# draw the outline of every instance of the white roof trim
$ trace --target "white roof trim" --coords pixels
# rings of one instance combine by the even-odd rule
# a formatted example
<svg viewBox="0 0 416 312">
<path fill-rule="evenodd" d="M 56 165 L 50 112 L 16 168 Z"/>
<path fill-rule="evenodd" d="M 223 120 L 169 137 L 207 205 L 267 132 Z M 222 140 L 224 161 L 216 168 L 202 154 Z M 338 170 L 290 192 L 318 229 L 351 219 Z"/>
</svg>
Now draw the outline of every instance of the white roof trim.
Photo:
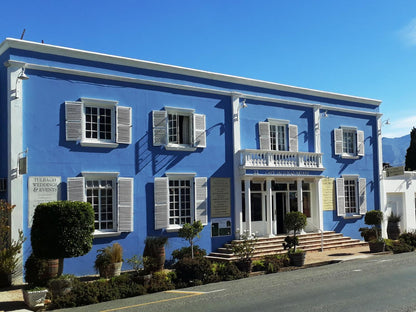
<svg viewBox="0 0 416 312">
<path fill-rule="evenodd" d="M 329 92 L 286 85 L 276 83 L 253 79 L 199 70 L 182 67 L 135 59 L 75 49 L 21 40 L 11 38 L 8 38 L 0 44 L 0 55 L 5 52 L 8 48 L 13 48 L 27 50 L 31 51 L 87 60 L 146 69 L 159 71 L 215 80 L 271 89 L 276 90 L 296 93 L 313 96 L 349 101 L 378 106 L 382 103 L 380 100 L 359 97 Z"/>
</svg>

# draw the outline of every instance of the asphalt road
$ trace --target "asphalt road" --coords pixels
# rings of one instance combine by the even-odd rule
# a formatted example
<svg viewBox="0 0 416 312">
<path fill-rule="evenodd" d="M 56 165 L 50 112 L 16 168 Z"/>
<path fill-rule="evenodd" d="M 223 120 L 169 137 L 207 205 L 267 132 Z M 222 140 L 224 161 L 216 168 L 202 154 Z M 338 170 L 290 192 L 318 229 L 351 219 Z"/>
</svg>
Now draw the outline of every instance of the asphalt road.
<svg viewBox="0 0 416 312">
<path fill-rule="evenodd" d="M 366 311 L 394 311 L 416 311 L 416 253 L 406 253 L 398 255 L 386 255 L 334 264 L 313 268 L 253 277 L 231 282 L 224 282 L 185 289 L 142 296 L 71 309 L 64 311 L 90 311 L 113 312 L 152 311 L 156 312 L 167 311 L 282 311 L 286 312 L 295 311 Z"/>
</svg>

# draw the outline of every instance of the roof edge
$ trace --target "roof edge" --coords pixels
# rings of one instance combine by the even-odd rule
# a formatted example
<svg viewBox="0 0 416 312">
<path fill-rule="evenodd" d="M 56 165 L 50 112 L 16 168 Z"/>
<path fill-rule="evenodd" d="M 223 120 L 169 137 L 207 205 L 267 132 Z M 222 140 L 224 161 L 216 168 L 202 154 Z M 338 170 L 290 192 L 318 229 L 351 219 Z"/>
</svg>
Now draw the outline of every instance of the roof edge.
<svg viewBox="0 0 416 312">
<path fill-rule="evenodd" d="M 361 103 L 378 106 L 382 103 L 380 100 L 373 99 L 354 96 L 305 88 L 281 84 L 260 80 L 218 73 L 189 68 L 124 57 L 117 56 L 101 53 L 93 52 L 71 48 L 10 38 L 6 38 L 0 45 L 0 55 L 4 53 L 7 49 L 12 48 L 27 50 L 35 52 L 44 53 L 87 60 L 146 69 L 185 75 L 200 78 L 210 79 L 225 82 L 241 84 L 250 86 L 266 88 L 281 91 L 296 93 L 313 96 Z"/>
</svg>

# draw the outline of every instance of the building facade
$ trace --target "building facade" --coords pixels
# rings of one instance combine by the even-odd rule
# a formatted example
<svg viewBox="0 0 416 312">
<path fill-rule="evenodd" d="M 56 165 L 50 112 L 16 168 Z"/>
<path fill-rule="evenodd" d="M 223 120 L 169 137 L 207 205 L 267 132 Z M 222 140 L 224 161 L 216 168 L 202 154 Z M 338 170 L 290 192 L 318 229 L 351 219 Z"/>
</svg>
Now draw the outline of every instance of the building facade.
<svg viewBox="0 0 416 312">
<path fill-rule="evenodd" d="M 15 238 L 19 229 L 23 229 L 26 237 L 30 237 L 31 218 L 37 203 L 54 199 L 88 201 L 93 205 L 95 212 L 94 248 L 84 257 L 65 260 L 65 272 L 81 275 L 92 273 L 96 250 L 117 241 L 124 247 L 124 258 L 142 254 L 146 236 L 165 235 L 169 237 L 167 255 L 186 244 L 176 233 L 182 224 L 200 219 L 204 225 L 198 244 L 210 253 L 246 230 L 264 237 L 286 233 L 283 223 L 285 214 L 290 211 L 301 211 L 309 217 L 306 231 L 333 230 L 358 239 L 358 229 L 363 226 L 363 215 L 367 210 L 380 209 L 381 139 L 380 101 L 167 65 L 12 39 L 6 39 L 0 46 L 1 159 L 0 170 L 3 186 L 1 196 L 17 206 L 12 217 L 12 230 Z M 29 239 L 24 246 L 23 261 L 29 256 L 31 248 Z"/>
</svg>

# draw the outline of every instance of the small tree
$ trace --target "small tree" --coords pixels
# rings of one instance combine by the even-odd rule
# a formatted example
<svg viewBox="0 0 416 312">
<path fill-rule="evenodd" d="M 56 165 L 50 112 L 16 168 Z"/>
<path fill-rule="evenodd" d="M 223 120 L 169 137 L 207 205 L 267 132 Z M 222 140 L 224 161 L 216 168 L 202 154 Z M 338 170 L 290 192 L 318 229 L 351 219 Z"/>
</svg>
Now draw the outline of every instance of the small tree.
<svg viewBox="0 0 416 312">
<path fill-rule="evenodd" d="M 416 128 L 414 127 L 413 127 L 410 133 L 410 144 L 407 150 L 405 158 L 405 170 L 409 171 L 416 170 Z"/>
<path fill-rule="evenodd" d="M 287 230 L 289 231 L 293 231 L 293 237 L 287 236 L 285 240 L 287 242 L 282 244 L 285 249 L 289 248 L 289 251 L 291 251 L 293 247 L 293 252 L 296 252 L 296 247 L 298 244 L 298 239 L 296 235 L 298 231 L 300 231 L 306 226 L 307 222 L 307 216 L 302 213 L 298 211 L 294 211 L 287 213 L 284 220 L 284 224 Z"/>
<path fill-rule="evenodd" d="M 21 230 L 18 231 L 19 235 L 16 241 L 11 239 L 10 218 L 12 211 L 15 207 L 15 206 L 8 203 L 3 200 L 0 200 L 0 287 L 4 287 L 10 285 L 10 276 L 14 273 L 17 266 L 18 260 L 17 256 L 20 252 L 25 239 Z"/>
<path fill-rule="evenodd" d="M 179 228 L 178 235 L 178 236 L 183 238 L 189 242 L 191 247 L 191 252 L 192 260 L 194 257 L 194 252 L 193 248 L 194 244 L 194 240 L 196 237 L 200 237 L 199 235 L 203 228 L 202 222 L 198 220 L 199 221 L 194 221 L 192 224 L 188 223 L 184 224 L 180 230 Z"/>
<path fill-rule="evenodd" d="M 379 230 L 378 230 L 383 220 L 383 212 L 378 210 L 371 210 L 366 213 L 364 221 L 365 221 L 365 224 L 370 225 L 372 225 L 375 232 L 377 241 L 379 240 Z"/>
<path fill-rule="evenodd" d="M 63 269 L 63 258 L 68 258 L 81 256 L 87 253 L 91 250 L 92 246 L 94 227 L 94 211 L 90 203 L 84 202 L 58 201 L 54 202 L 39 204 L 35 210 L 31 232 L 31 242 L 34 255 L 38 258 L 49 259 L 60 259 L 60 270 L 59 274 L 61 274 Z"/>
</svg>

